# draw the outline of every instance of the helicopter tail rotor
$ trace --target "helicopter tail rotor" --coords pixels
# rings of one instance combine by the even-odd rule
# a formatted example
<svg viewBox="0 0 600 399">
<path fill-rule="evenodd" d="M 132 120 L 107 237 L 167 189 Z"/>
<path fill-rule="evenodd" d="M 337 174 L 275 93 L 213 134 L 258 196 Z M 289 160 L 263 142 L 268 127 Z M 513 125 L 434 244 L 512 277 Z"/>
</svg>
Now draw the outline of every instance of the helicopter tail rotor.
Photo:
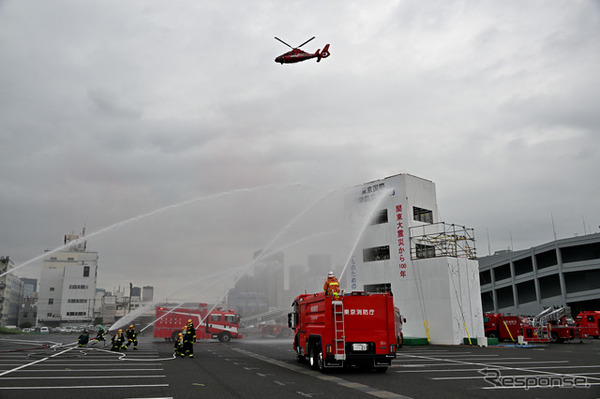
<svg viewBox="0 0 600 399">
<path fill-rule="evenodd" d="M 329 50 L 330 43 L 329 45 L 328 43 L 323 49 L 321 52 L 317 51 L 317 63 L 318 61 L 319 63 L 322 58 L 326 58 L 330 55 Z"/>
</svg>

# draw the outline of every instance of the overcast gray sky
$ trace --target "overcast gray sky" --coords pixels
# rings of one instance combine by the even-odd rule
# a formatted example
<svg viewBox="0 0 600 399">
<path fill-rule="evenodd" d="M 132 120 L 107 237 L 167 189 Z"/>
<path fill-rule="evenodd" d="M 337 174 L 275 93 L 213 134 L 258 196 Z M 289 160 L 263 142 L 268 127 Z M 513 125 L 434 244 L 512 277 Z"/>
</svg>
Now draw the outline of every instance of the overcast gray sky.
<svg viewBox="0 0 600 399">
<path fill-rule="evenodd" d="M 236 1 L 54 1 L 0 0 L 0 254 L 20 264 L 62 244 L 62 236 L 85 226 L 89 233 L 163 207 L 197 199 L 89 239 L 88 249 L 100 252 L 99 286 L 110 289 L 119 284 L 160 285 L 163 295 L 201 273 L 243 266 L 257 249 L 264 248 L 309 206 L 329 201 L 319 200 L 333 188 L 360 183 L 406 172 L 436 182 L 441 220 L 475 228 L 479 255 L 507 248 L 522 249 L 553 240 L 552 217 L 558 238 L 599 231 L 600 22 L 600 1 L 509 1 Z M 274 35 L 295 46 L 316 35 L 303 49 L 312 52 L 330 42 L 330 58 L 291 65 L 275 64 L 274 58 L 287 50 Z M 41 261 L 21 269 L 19 275 L 39 274 Z M 314 205 L 309 224 L 324 219 Z"/>
</svg>

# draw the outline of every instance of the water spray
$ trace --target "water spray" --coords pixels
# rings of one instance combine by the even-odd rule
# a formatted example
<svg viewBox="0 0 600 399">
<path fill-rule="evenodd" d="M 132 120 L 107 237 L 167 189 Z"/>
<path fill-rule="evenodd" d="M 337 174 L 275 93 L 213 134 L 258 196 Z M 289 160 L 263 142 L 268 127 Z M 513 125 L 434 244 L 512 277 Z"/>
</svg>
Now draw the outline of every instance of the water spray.
<svg viewBox="0 0 600 399">
<path fill-rule="evenodd" d="M 372 202 L 371 207 L 367 210 L 366 214 L 368 217 L 364 218 L 364 222 L 360 229 L 355 241 L 350 251 L 349 255 L 339 276 L 339 280 L 341 280 L 346 269 L 349 264 L 354 253 L 361 239 L 364 232 L 371 222 L 374 214 L 381 204 L 385 198 L 389 197 L 390 193 L 392 193 L 394 189 L 386 189 L 379 192 L 382 193 L 378 196 L 377 200 Z"/>
<path fill-rule="evenodd" d="M 272 184 L 250 188 L 238 189 L 211 195 L 198 197 L 175 204 L 168 205 L 147 213 L 142 214 L 116 223 L 69 242 L 52 250 L 47 251 L 42 254 L 27 261 L 0 274 L 0 278 L 36 261 L 40 260 L 49 255 L 63 250 L 72 246 L 80 244 L 91 238 L 109 231 L 114 230 L 136 221 L 180 207 L 196 202 L 206 200 L 219 198 L 230 195 L 255 191 L 262 189 L 273 187 L 273 184 Z M 300 183 L 289 183 L 282 186 L 297 186 L 302 184 Z"/>
<path fill-rule="evenodd" d="M 184 304 L 198 297 L 202 292 L 198 293 L 200 294 L 195 294 L 191 297 L 186 298 L 185 300 L 173 307 L 167 312 L 157 318 L 142 329 L 141 328 L 140 333 L 144 331 L 166 316 L 182 306 Z M 212 283 L 213 284 L 226 278 L 231 276 L 237 272 L 241 270 L 241 268 L 235 268 L 226 272 L 220 272 L 221 274 L 225 273 L 226 274 L 219 279 Z M 112 325 L 109 331 L 114 330 Z M 214 309 L 214 306 L 209 312 Z M 199 323 L 202 324 L 202 321 Z"/>
<path fill-rule="evenodd" d="M 277 249 L 263 254 L 263 258 L 269 256 L 277 251 L 290 247 L 317 237 L 327 235 L 336 232 L 335 230 L 318 233 L 300 239 Z M 181 307 L 185 303 L 189 302 L 201 295 L 202 291 L 201 292 L 185 299 L 184 301 L 171 308 L 169 311 L 162 315 L 140 330 L 140 333 L 144 331 L 148 328 L 153 325 L 166 316 Z M 241 267 L 235 268 L 228 271 L 216 273 L 210 276 L 206 276 L 201 279 L 205 280 L 225 273 L 224 278 L 247 269 L 249 265 L 246 265 Z M 117 323 L 108 330 L 111 331 L 123 325 L 127 324 L 127 322 Z M 134 318 L 130 318 L 127 320 L 133 320 L 141 313 L 136 310 Z M 152 306 L 161 301 L 158 301 L 144 307 Z M 194 281 L 187 285 L 195 285 L 198 281 Z M 207 314 L 209 314 L 216 306 L 215 304 Z M 200 324 L 204 323 L 204 319 L 200 319 Z M 222 296 L 217 303 L 217 304 L 222 300 Z M 244 272 L 241 276 L 245 275 Z"/>
<path fill-rule="evenodd" d="M 339 190 L 341 188 L 334 188 L 325 194 L 316 201 L 311 204 L 301 212 L 284 227 L 265 247 L 266 249 L 270 249 L 278 239 L 298 221 L 302 217 L 317 204 L 319 203 L 333 193 Z M 264 259 L 274 251 L 263 250 L 259 255 L 245 266 L 242 273 L 240 275 L 233 283 L 234 286 L 258 261 Z M 223 294 L 208 312 L 206 318 L 210 314 L 223 299 L 226 294 Z M 200 322 L 201 325 L 204 321 L 203 319 Z"/>
<path fill-rule="evenodd" d="M 141 307 L 126 315 L 120 319 L 109 328 L 108 332 L 113 331 L 133 321 L 146 310 L 154 306 L 158 303 L 163 302 L 163 300 L 158 301 L 154 301 Z M 202 280 L 207 281 L 207 280 L 213 283 L 213 278 L 218 277 L 225 275 L 225 277 L 229 276 L 233 272 L 242 268 L 236 268 L 231 270 L 218 272 L 207 276 L 203 276 Z M 198 284 L 198 280 L 189 283 L 182 288 L 179 288 L 166 297 L 165 299 L 190 286 Z M 163 317 L 167 315 L 165 314 L 158 319 L 153 321 L 153 322 L 139 332 L 144 331 L 147 327 L 151 326 Z"/>
</svg>

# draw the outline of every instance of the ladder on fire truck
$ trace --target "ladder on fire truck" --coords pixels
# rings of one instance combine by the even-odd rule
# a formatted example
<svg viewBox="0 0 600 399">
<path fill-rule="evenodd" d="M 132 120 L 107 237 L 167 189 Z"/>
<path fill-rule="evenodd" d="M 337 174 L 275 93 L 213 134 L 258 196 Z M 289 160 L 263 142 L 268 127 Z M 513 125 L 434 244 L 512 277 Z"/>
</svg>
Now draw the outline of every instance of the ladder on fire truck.
<svg viewBox="0 0 600 399">
<path fill-rule="evenodd" d="M 335 300 L 331 302 L 333 306 L 334 326 L 334 355 L 336 360 L 346 360 L 345 349 L 345 343 L 344 320 L 344 316 L 343 301 L 339 300 Z"/>
</svg>

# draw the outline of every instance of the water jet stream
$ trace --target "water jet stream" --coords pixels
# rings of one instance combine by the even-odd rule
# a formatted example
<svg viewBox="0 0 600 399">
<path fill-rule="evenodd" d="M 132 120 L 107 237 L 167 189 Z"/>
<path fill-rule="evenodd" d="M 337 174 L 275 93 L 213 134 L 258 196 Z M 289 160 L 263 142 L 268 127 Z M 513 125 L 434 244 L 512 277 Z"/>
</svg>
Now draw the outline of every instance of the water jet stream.
<svg viewBox="0 0 600 399">
<path fill-rule="evenodd" d="M 165 300 L 153 301 L 150 303 L 140 307 L 129 313 L 120 319 L 110 327 L 108 331 L 113 331 L 132 322 L 145 311 L 164 301 L 173 295 L 193 285 L 197 285 L 201 280 L 196 280 L 176 290 L 166 297 Z M 207 276 L 203 276 L 202 279 L 206 284 L 215 284 L 225 278 L 230 276 L 234 272 L 242 268 L 233 268 L 235 269 L 217 272 Z M 141 332 L 154 324 L 163 317 L 170 313 L 178 307 L 191 300 L 192 299 L 186 299 L 186 300 L 173 309 L 151 323 L 140 331 Z M 215 281 L 215 277 L 221 277 Z M 198 296 L 196 293 L 194 296 Z"/>
<path fill-rule="evenodd" d="M 350 261 L 366 229 L 370 224 L 375 213 L 383 202 L 383 200 L 390 196 L 394 189 L 386 189 L 380 192 L 379 198 L 371 203 L 371 207 L 367 210 L 363 225 L 361 226 L 357 236 L 350 251 L 349 255 L 339 276 L 339 280 L 341 280 Z"/>
<path fill-rule="evenodd" d="M 81 243 L 93 237 L 121 227 L 136 221 L 180 207 L 196 202 L 206 200 L 219 198 L 235 194 L 255 191 L 276 186 L 293 186 L 302 185 L 302 183 L 289 183 L 291 184 L 274 185 L 272 184 L 250 188 L 238 189 L 211 195 L 198 197 L 175 204 L 173 204 L 124 220 L 91 233 L 78 239 L 74 240 L 31 259 L 1 274 L 0 273 L 0 278 L 36 261 L 40 260 L 49 255 L 58 252 L 67 248 Z"/>
<path fill-rule="evenodd" d="M 259 260 L 262 260 L 267 257 L 267 254 L 271 253 L 270 249 L 271 249 L 276 241 L 311 209 L 333 193 L 339 190 L 342 187 L 337 187 L 327 192 L 321 197 L 311 204 L 301 212 L 284 227 L 265 247 L 265 248 L 258 256 L 248 263 L 239 277 L 237 277 L 233 283 L 234 286 Z M 226 294 L 225 292 L 208 312 L 207 315 L 210 314 L 223 299 Z M 200 323 L 204 322 L 203 318 Z"/>
<path fill-rule="evenodd" d="M 264 254 L 264 258 L 284 249 L 315 238 L 321 236 L 327 235 L 336 232 L 336 230 L 332 230 L 319 233 L 316 233 L 307 237 L 302 238 L 286 245 L 275 249 Z M 169 311 L 162 315 L 139 331 L 142 332 L 166 316 L 180 307 L 185 303 L 190 302 L 204 293 L 201 291 L 187 298 L 179 304 L 169 310 Z M 203 277 L 202 279 L 211 278 L 217 275 L 225 273 L 226 274 L 223 278 L 244 270 L 247 272 L 246 268 L 247 265 L 235 268 L 228 271 L 216 273 L 212 275 Z M 120 323 L 116 328 L 114 324 L 109 330 L 110 331 L 128 323 Z M 142 313 L 141 311 L 129 320 L 133 320 Z M 196 284 L 200 280 L 195 280 L 187 286 Z M 151 306 L 162 301 L 157 301 L 147 306 Z M 217 305 L 222 300 L 221 296 L 221 300 L 217 301 Z M 244 271 L 240 277 L 246 274 Z M 200 324 L 205 320 L 201 319 Z M 208 313 L 214 309 L 214 306 Z M 222 280 L 220 279 L 216 281 Z"/>
</svg>

